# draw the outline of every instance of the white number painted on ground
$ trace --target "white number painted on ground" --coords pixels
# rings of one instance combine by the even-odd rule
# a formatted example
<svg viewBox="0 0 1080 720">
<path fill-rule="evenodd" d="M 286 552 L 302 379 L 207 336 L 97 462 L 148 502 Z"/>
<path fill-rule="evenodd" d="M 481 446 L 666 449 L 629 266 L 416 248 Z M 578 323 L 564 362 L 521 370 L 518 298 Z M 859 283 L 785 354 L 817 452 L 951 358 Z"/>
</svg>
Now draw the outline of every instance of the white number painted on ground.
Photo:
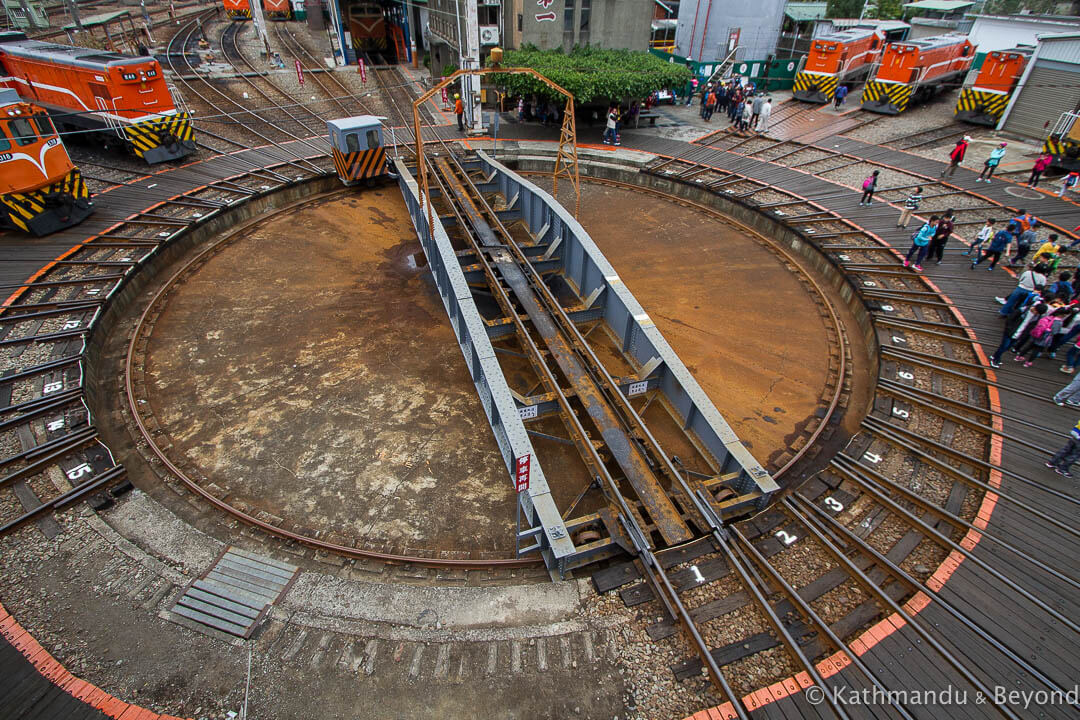
<svg viewBox="0 0 1080 720">
<path fill-rule="evenodd" d="M 864 282 L 863 280 L 863 285 L 867 287 L 875 287 L 878 285 L 873 281 L 865 280 Z"/>
<path fill-rule="evenodd" d="M 81 324 L 81 322 L 77 320 L 71 320 L 65 322 L 63 326 L 63 330 L 69 330 L 78 328 Z"/>
<path fill-rule="evenodd" d="M 67 477 L 71 480 L 75 480 L 85 475 L 90 474 L 92 470 L 88 463 L 83 463 L 66 472 Z"/>
<path fill-rule="evenodd" d="M 842 512 L 844 509 L 844 505 L 834 498 L 832 497 L 827 497 L 824 501 L 825 505 L 830 509 L 836 512 Z"/>
<path fill-rule="evenodd" d="M 904 371 L 898 371 L 897 376 L 902 379 L 907 380 L 913 380 L 914 376 L 912 373 Z"/>
<path fill-rule="evenodd" d="M 789 546 L 798 540 L 798 537 L 789 533 L 784 530 L 780 530 L 775 533 L 775 537 L 781 540 L 785 546 Z"/>
<path fill-rule="evenodd" d="M 892 410 L 893 415 L 903 419 L 909 419 L 909 411 L 905 410 L 894 407 Z"/>
<path fill-rule="evenodd" d="M 846 262 L 850 261 L 850 256 L 846 254 L 840 254 L 839 256 L 838 254 L 838 259 L 842 262 Z"/>
<path fill-rule="evenodd" d="M 91 288 L 86 290 L 87 295 L 95 295 L 100 293 L 101 292 L 101 288 Z"/>
<path fill-rule="evenodd" d="M 63 389 L 63 382 L 61 381 L 46 383 L 43 388 L 43 393 L 46 394 L 52 393 Z"/>
<path fill-rule="evenodd" d="M 883 305 L 882 304 L 881 309 L 887 312 L 891 312 L 894 310 L 893 306 L 889 305 Z"/>
<path fill-rule="evenodd" d="M 47 424 L 47 431 L 55 431 L 63 428 L 65 424 L 65 419 L 61 418 Z"/>
<path fill-rule="evenodd" d="M 891 339 L 893 343 L 900 344 L 906 344 L 906 339 L 902 337 L 893 335 Z"/>
<path fill-rule="evenodd" d="M 700 583 L 704 583 L 705 579 L 697 566 L 693 565 L 691 569 L 694 575 L 695 582 Z"/>
<path fill-rule="evenodd" d="M 870 452 L 866 452 L 862 458 L 869 461 L 874 464 L 878 463 L 882 460 L 881 456 Z"/>
</svg>

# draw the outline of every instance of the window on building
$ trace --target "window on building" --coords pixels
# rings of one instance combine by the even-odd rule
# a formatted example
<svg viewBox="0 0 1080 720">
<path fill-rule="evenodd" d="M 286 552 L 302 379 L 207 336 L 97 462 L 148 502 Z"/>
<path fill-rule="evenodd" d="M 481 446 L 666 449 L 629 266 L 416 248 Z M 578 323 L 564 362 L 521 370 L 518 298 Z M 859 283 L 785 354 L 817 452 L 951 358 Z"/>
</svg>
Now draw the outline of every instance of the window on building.
<svg viewBox="0 0 1080 720">
<path fill-rule="evenodd" d="M 523 14 L 518 14 L 517 19 L 517 29 L 518 33 L 523 32 Z"/>
<path fill-rule="evenodd" d="M 581 6 L 579 16 L 579 34 L 578 43 L 583 46 L 588 45 L 589 41 L 590 20 L 591 10 L 591 0 L 581 0 Z"/>
<path fill-rule="evenodd" d="M 574 34 L 574 10 L 575 0 L 565 0 L 564 11 L 564 33 Z"/>
</svg>

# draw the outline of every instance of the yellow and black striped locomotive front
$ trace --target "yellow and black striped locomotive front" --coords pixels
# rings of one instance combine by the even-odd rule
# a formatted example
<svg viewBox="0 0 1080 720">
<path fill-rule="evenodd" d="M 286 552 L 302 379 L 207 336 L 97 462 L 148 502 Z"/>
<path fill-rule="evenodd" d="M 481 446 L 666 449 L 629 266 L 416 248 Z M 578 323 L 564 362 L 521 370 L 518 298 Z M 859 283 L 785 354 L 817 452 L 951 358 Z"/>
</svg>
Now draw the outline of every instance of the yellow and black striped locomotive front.
<svg viewBox="0 0 1080 720">
<path fill-rule="evenodd" d="M 39 237 L 79 223 L 92 213 L 89 190 L 78 168 L 74 168 L 60 181 L 32 191 L 0 195 L 0 224 L 5 228 L 25 232 Z"/>
<path fill-rule="evenodd" d="M 834 99 L 838 83 L 838 76 L 805 71 L 797 74 L 793 85 L 793 97 L 800 101 L 824 104 L 830 102 Z"/>
<path fill-rule="evenodd" d="M 1004 112 L 1010 97 L 1008 93 L 989 90 L 983 90 L 973 87 L 966 87 L 961 90 L 955 112 L 957 119 L 965 122 L 987 126 L 996 126 Z"/>
<path fill-rule="evenodd" d="M 183 157 L 196 151 L 196 147 L 190 114 L 186 112 L 179 112 L 175 114 L 138 122 L 124 127 L 124 132 L 134 154 L 143 159 L 149 164 L 153 164 Z"/>
<path fill-rule="evenodd" d="M 905 110 L 911 99 L 914 88 L 909 84 L 871 80 L 866 83 L 861 96 L 861 105 L 863 109 L 880 114 L 897 115 Z"/>
<path fill-rule="evenodd" d="M 374 148 L 348 153 L 343 153 L 335 147 L 332 150 L 333 159 L 339 178 L 347 185 L 380 177 L 386 173 L 385 165 L 386 161 L 384 147 L 379 146 Z"/>
<path fill-rule="evenodd" d="M 245 20 L 251 20 L 251 13 L 250 9 L 245 7 L 241 9 L 235 8 L 227 8 L 225 12 L 226 16 L 231 19 L 240 21 Z"/>
<path fill-rule="evenodd" d="M 1044 142 L 1043 151 L 1053 155 L 1051 167 L 1057 168 L 1067 171 L 1080 171 L 1080 141 L 1074 140 L 1067 136 L 1050 135 Z"/>
</svg>

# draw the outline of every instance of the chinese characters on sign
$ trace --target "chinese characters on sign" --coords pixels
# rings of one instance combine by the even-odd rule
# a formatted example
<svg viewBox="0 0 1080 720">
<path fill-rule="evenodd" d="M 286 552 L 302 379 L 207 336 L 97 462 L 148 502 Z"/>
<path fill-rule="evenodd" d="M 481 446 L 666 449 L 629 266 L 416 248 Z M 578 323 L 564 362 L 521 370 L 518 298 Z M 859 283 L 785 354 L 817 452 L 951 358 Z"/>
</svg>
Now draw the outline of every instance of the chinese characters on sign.
<svg viewBox="0 0 1080 720">
<path fill-rule="evenodd" d="M 531 454 L 526 454 L 516 459 L 515 488 L 518 493 L 524 492 L 529 489 L 530 476 Z"/>
<path fill-rule="evenodd" d="M 554 11 L 548 11 L 550 12 L 538 13 L 535 15 L 535 19 L 539 22 L 549 21 L 554 22 L 556 19 L 556 15 Z M 536 4 L 544 9 L 548 9 L 553 4 L 555 0 L 536 0 Z"/>
</svg>

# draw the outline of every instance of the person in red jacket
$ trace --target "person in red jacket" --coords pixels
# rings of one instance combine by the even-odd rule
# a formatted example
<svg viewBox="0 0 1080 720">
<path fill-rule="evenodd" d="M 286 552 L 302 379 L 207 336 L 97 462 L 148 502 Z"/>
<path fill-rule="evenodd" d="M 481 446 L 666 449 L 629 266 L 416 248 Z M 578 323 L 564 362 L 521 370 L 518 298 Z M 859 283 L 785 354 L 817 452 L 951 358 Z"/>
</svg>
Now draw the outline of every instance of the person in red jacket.
<svg viewBox="0 0 1080 720">
<path fill-rule="evenodd" d="M 1035 161 L 1028 181 L 1027 186 L 1032 188 L 1036 188 L 1043 172 L 1048 168 L 1052 161 L 1052 155 L 1046 152 L 1042 152 Z"/>
<path fill-rule="evenodd" d="M 457 122 L 459 131 L 464 131 L 464 106 L 459 94 L 455 94 L 455 102 L 454 111 L 457 117 Z"/>
<path fill-rule="evenodd" d="M 971 137 L 965 136 L 960 140 L 958 140 L 954 148 L 949 154 L 950 164 L 941 172 L 941 177 L 952 177 L 956 169 L 963 160 Z"/>
</svg>

